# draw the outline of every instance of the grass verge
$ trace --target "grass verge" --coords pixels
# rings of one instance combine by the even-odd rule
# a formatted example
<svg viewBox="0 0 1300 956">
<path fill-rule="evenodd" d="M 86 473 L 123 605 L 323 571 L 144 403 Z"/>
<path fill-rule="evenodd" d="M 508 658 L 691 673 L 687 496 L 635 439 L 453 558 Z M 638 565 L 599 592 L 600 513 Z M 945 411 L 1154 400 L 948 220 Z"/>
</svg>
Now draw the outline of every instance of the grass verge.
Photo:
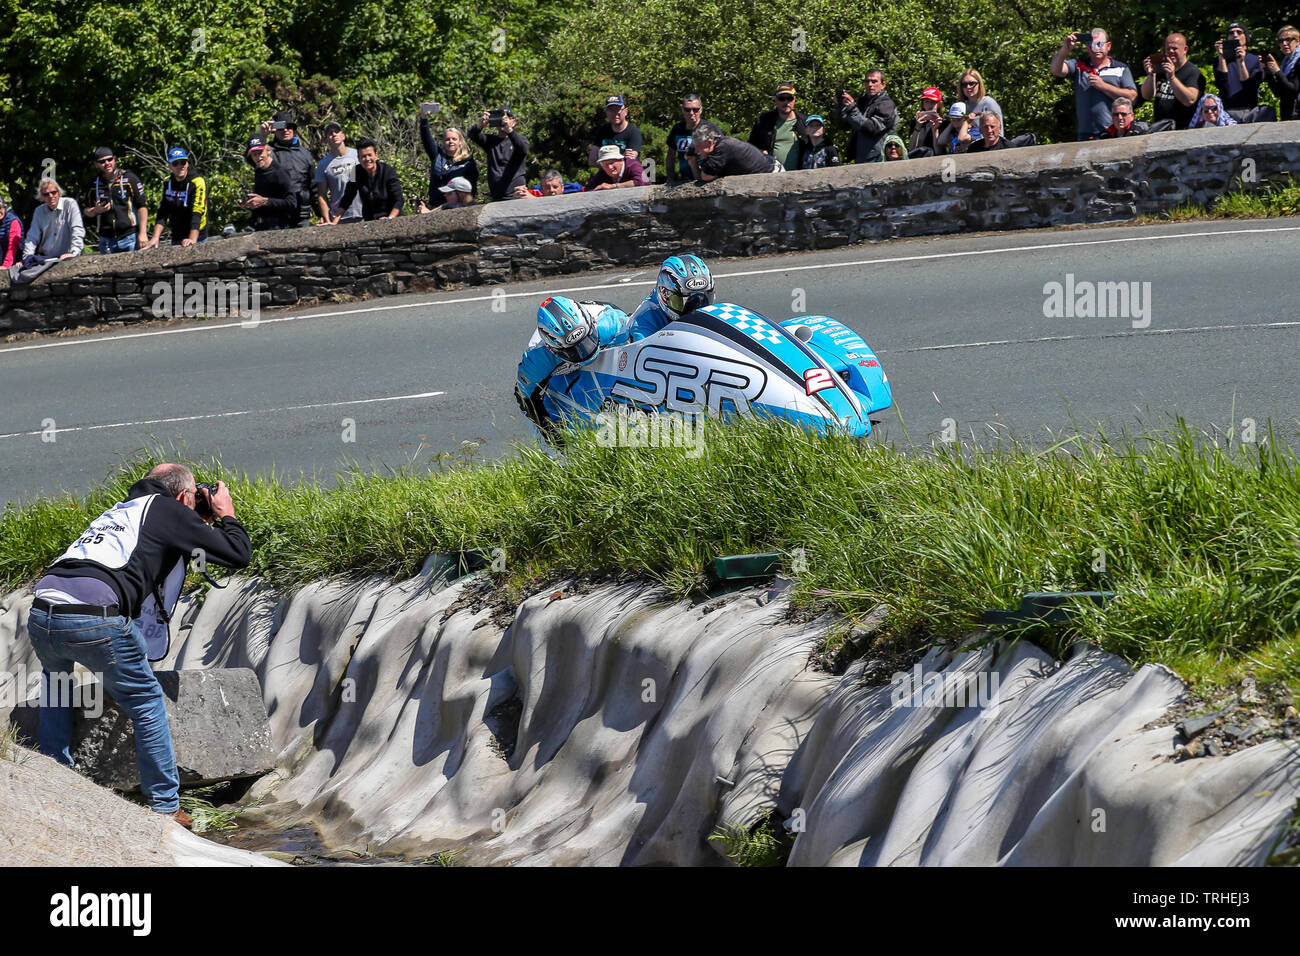
<svg viewBox="0 0 1300 956">
<path fill-rule="evenodd" d="M 1300 183 L 1290 176 L 1286 183 L 1264 183 L 1255 188 L 1247 188 L 1246 184 L 1238 182 L 1236 189 L 1216 198 L 1207 206 L 1189 202 L 1158 214 L 1137 217 L 1134 222 L 1138 224 L 1191 221 L 1211 219 L 1253 219 L 1300 215 Z"/>
<path fill-rule="evenodd" d="M 921 454 L 835 436 L 818 438 L 782 424 L 709 425 L 704 455 L 690 458 L 683 449 L 599 447 L 593 435 L 575 435 L 561 465 L 534 447 L 499 463 L 450 465 L 439 473 L 344 474 L 336 487 L 281 486 L 272 479 L 231 473 L 214 461 L 195 465 L 201 481 L 224 477 L 256 547 L 252 571 L 289 588 L 328 575 L 408 575 L 432 552 L 500 548 L 506 567 L 493 580 L 512 597 L 561 576 L 633 573 L 655 579 L 679 595 L 702 590 L 709 561 L 720 555 L 776 550 L 799 558 L 795 603 L 860 616 L 882 601 L 894 612 L 875 638 L 877 650 L 948 642 L 978 627 L 983 608 L 1015 607 L 1022 592 L 1108 588 L 1119 596 L 1104 607 L 1082 606 L 1074 623 L 1023 632 L 1057 653 L 1084 639 L 1137 663 L 1162 662 L 1196 685 L 1232 685 L 1246 675 L 1300 689 L 1300 490 L 1294 453 L 1270 431 L 1257 444 L 1201 434 L 1174 420 L 1170 427 L 1136 436 L 1077 435 L 1046 449 L 1009 441 L 988 449 L 949 444 Z M 85 499 L 67 497 L 8 506 L 0 520 L 0 588 L 11 590 L 29 581 L 157 458 L 144 455 L 128 462 Z"/>
</svg>

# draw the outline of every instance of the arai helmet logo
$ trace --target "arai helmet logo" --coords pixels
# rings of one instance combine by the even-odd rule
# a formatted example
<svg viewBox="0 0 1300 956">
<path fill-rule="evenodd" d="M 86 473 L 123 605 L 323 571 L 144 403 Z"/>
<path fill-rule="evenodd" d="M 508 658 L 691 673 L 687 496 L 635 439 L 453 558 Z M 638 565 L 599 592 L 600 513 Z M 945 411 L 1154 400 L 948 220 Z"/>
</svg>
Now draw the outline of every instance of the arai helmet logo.
<svg viewBox="0 0 1300 956">
<path fill-rule="evenodd" d="M 708 280 L 702 276 L 694 276 L 687 279 L 683 282 L 683 288 L 687 291 L 693 292 L 706 290 L 708 286 Z"/>
</svg>

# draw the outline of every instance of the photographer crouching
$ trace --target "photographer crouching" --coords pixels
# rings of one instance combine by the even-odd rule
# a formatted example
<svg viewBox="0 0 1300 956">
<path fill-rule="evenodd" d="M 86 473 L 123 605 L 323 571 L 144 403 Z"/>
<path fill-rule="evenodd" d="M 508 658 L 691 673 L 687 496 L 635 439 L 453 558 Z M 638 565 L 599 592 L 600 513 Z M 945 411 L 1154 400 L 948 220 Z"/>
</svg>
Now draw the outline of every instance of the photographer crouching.
<svg viewBox="0 0 1300 956">
<path fill-rule="evenodd" d="M 151 808 L 189 827 L 192 820 L 179 806 L 179 779 L 162 690 L 148 662 L 166 657 L 168 622 L 180 595 L 189 559 L 193 556 L 234 569 L 247 567 L 251 556 L 250 536 L 234 515 L 233 503 L 225 483 L 197 486 L 190 468 L 177 464 L 160 464 L 129 489 L 128 496 L 95 519 L 38 581 L 27 627 L 43 670 L 38 742 L 40 751 L 70 767 L 73 712 L 66 695 L 55 701 L 50 688 L 71 686 L 73 665 L 78 662 L 96 674 L 133 723 L 142 790 Z"/>
</svg>

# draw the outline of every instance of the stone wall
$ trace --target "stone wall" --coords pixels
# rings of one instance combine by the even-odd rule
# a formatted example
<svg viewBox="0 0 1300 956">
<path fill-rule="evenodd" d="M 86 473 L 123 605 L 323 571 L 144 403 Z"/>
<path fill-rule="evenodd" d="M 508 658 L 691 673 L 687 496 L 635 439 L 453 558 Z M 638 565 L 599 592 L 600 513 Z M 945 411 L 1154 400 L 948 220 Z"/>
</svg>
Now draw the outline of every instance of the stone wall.
<svg viewBox="0 0 1300 956">
<path fill-rule="evenodd" d="M 704 185 L 659 186 L 509 202 L 390 221 L 237 236 L 183 249 L 170 247 L 116 256 L 86 256 L 59 264 L 30 284 L 12 287 L 0 272 L 0 334 L 141 321 L 167 315 L 162 290 L 216 280 L 255 283 L 260 309 L 527 279 L 601 268 L 653 264 L 670 254 L 689 250 L 711 258 L 739 258 L 789 251 L 832 248 L 870 240 L 959 232 L 1122 221 L 1192 201 L 1203 203 L 1228 190 L 1235 181 L 1281 181 L 1300 168 L 1300 121 L 1157 134 L 1118 141 L 1048 145 L 1002 152 L 727 179 Z M 220 304 L 175 301 L 172 314 L 221 316 Z"/>
</svg>

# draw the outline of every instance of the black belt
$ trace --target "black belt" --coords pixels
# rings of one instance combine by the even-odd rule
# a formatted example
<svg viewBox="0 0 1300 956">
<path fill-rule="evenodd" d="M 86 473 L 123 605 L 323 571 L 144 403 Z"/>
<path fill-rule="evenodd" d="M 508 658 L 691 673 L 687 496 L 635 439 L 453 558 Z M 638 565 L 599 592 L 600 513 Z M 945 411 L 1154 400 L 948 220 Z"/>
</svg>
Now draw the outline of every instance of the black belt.
<svg viewBox="0 0 1300 956">
<path fill-rule="evenodd" d="M 118 605 L 98 606 L 71 604 L 54 604 L 44 599 L 36 598 L 33 602 L 32 607 L 52 614 L 65 615 L 81 615 L 98 616 L 106 618 L 122 616 Z"/>
</svg>

